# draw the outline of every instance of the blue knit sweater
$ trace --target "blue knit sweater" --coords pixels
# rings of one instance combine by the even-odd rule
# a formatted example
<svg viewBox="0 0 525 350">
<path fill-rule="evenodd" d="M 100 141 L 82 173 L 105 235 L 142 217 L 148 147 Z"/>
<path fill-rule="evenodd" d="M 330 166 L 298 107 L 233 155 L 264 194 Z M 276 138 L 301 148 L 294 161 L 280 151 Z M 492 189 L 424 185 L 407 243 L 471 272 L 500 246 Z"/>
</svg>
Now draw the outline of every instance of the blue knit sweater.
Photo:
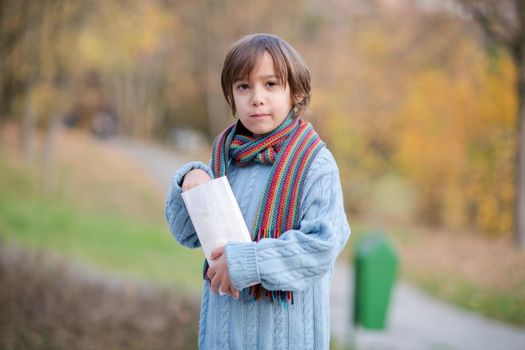
<svg viewBox="0 0 525 350">
<path fill-rule="evenodd" d="M 285 232 L 277 239 L 264 239 L 258 242 L 244 243 L 227 243 L 225 251 L 230 275 L 234 286 L 241 292 L 239 300 L 213 293 L 208 282 L 203 283 L 199 333 L 199 349 L 328 349 L 330 337 L 330 316 L 329 297 L 335 259 L 343 248 L 350 234 L 350 230 L 344 210 L 342 193 L 338 170 L 334 159 L 327 148 L 323 148 L 316 156 L 307 174 L 301 205 L 301 220 L 299 229 Z M 228 178 L 250 232 L 253 228 L 259 204 L 271 169 L 270 165 L 255 164 L 241 168 L 231 161 L 228 170 Z M 166 204 L 166 216 L 171 232 L 180 243 L 190 248 L 197 248 L 200 244 L 181 197 L 181 186 L 184 175 L 194 168 L 204 169 L 213 178 L 209 167 L 199 162 L 191 162 L 179 169 L 174 176 Z M 248 287 L 259 282 L 268 290 L 286 290 L 294 292 L 294 303 L 287 306 L 275 305 L 265 298 L 258 302 L 248 294 Z"/>
</svg>

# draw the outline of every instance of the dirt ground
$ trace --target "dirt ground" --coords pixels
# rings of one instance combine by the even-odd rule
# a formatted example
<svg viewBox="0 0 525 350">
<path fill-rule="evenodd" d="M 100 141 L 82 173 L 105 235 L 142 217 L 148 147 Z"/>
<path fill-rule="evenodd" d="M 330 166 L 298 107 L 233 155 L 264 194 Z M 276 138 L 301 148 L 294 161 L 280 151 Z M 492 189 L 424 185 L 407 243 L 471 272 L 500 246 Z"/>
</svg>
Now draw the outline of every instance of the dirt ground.
<svg viewBox="0 0 525 350">
<path fill-rule="evenodd" d="M 194 349 L 197 343 L 198 305 L 182 298 L 172 291 L 161 290 L 147 285 L 101 275 L 53 259 L 41 252 L 31 252 L 0 243 L 0 317 L 0 348 L 5 350 L 28 349 Z"/>
</svg>

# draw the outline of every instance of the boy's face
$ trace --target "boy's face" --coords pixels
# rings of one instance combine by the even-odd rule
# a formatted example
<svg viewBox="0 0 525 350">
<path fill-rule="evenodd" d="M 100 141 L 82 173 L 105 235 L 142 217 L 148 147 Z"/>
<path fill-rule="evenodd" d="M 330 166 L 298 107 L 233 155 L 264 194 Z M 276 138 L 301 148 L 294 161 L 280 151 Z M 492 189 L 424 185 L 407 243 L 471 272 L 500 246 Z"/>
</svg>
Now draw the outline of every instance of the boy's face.
<svg viewBox="0 0 525 350">
<path fill-rule="evenodd" d="M 233 87 L 233 95 L 238 117 L 243 125 L 256 136 L 262 135 L 270 132 L 277 128 L 284 120 L 292 107 L 292 102 L 289 84 L 283 85 L 279 80 L 274 69 L 273 61 L 270 55 L 266 52 L 260 59 L 248 78 L 234 82 Z"/>
</svg>

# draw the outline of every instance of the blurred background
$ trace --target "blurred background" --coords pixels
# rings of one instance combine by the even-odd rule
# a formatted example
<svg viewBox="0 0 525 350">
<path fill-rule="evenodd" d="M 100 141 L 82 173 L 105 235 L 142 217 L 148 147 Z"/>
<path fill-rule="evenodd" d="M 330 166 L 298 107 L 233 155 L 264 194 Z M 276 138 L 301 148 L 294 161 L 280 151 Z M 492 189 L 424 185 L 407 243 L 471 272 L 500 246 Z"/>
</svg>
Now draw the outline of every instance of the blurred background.
<svg viewBox="0 0 525 350">
<path fill-rule="evenodd" d="M 516 212 L 519 132 L 520 76 L 525 77 L 522 39 L 525 25 L 522 1 L 340 0 L 239 1 L 121 0 L 70 1 L 66 0 L 3 0 L 0 4 L 0 312 L 0 349 L 89 349 L 112 348 L 143 349 L 196 348 L 203 253 L 182 248 L 172 239 L 164 220 L 164 201 L 172 173 L 187 160 L 208 160 L 212 137 L 234 121 L 221 93 L 220 76 L 223 60 L 231 44 L 245 34 L 263 32 L 278 34 L 300 51 L 312 71 L 313 87 L 310 120 L 336 157 L 340 170 L 352 236 L 337 264 L 350 265 L 356 240 L 371 230 L 383 230 L 399 252 L 399 280 L 461 309 L 514 326 L 517 333 L 525 328 L 525 241 L 517 236 Z M 335 339 L 333 347 L 345 347 L 344 341 Z"/>
</svg>

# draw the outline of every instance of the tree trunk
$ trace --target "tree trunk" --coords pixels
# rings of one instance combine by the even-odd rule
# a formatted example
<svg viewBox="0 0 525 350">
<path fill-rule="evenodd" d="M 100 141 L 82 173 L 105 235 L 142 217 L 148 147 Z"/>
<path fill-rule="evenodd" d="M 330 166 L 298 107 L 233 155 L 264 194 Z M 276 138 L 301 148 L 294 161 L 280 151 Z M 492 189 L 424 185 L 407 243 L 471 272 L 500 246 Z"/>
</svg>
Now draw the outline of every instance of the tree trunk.
<svg viewBox="0 0 525 350">
<path fill-rule="evenodd" d="M 517 88 L 518 94 L 517 137 L 516 172 L 516 202 L 515 225 L 515 238 L 516 246 L 521 250 L 525 249 L 525 59 L 520 58 L 520 60 L 516 66 L 518 70 Z"/>
<path fill-rule="evenodd" d="M 29 166 L 34 162 L 35 154 L 36 119 L 35 116 L 34 107 L 30 98 L 26 98 L 25 109 L 22 122 L 21 137 L 21 141 L 22 153 L 25 164 Z"/>
<path fill-rule="evenodd" d="M 56 189 L 57 183 L 56 155 L 56 142 L 60 126 L 61 117 L 59 113 L 54 113 L 48 122 L 46 135 L 45 136 L 42 153 L 42 190 L 47 193 L 52 192 Z"/>
<path fill-rule="evenodd" d="M 206 89 L 206 97 L 209 131 L 210 135 L 212 139 L 218 135 L 225 127 L 228 123 L 227 116 L 231 115 L 231 111 L 227 107 L 223 97 L 220 81 L 220 75 L 222 66 L 221 62 L 222 58 L 218 56 L 219 54 L 219 35 L 216 34 L 217 27 L 213 17 L 221 6 L 221 2 L 211 1 L 205 1 L 204 33 L 205 49 Z"/>
</svg>

